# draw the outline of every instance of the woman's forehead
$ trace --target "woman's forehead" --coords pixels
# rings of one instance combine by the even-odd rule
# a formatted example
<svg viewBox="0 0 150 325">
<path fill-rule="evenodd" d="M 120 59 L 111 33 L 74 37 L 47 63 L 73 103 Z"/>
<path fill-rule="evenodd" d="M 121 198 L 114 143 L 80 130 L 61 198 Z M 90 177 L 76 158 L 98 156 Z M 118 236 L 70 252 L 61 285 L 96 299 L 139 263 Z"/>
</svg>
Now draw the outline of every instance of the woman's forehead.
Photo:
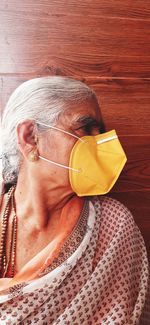
<svg viewBox="0 0 150 325">
<path fill-rule="evenodd" d="M 64 119 L 70 123 L 68 124 L 73 124 L 77 123 L 82 122 L 86 119 L 89 118 L 99 121 L 101 118 L 101 114 L 100 109 L 98 106 L 94 105 L 90 104 L 92 105 L 86 104 L 88 105 L 83 105 L 79 107 L 73 107 L 70 109 L 64 112 L 62 121 Z"/>
</svg>

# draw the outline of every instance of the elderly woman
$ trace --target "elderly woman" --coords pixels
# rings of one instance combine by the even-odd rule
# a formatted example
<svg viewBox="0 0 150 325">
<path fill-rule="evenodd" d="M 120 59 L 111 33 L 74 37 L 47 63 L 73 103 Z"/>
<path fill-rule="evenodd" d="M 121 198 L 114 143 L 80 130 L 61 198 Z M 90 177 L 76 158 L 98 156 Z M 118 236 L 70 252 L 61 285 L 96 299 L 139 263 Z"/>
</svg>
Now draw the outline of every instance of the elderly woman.
<svg viewBox="0 0 150 325">
<path fill-rule="evenodd" d="M 122 204 L 116 200 L 104 195 L 110 190 L 116 181 L 126 161 L 126 156 L 114 129 L 106 133 L 95 92 L 82 82 L 66 77 L 53 76 L 29 80 L 17 88 L 10 98 L 4 111 L 2 121 L 2 170 L 3 182 L 1 200 L 1 220 L 0 231 L 1 235 L 0 258 L 0 324 L 97 324 L 139 324 L 144 307 L 148 285 L 148 263 L 145 245 L 140 232 L 129 210 Z"/>
</svg>

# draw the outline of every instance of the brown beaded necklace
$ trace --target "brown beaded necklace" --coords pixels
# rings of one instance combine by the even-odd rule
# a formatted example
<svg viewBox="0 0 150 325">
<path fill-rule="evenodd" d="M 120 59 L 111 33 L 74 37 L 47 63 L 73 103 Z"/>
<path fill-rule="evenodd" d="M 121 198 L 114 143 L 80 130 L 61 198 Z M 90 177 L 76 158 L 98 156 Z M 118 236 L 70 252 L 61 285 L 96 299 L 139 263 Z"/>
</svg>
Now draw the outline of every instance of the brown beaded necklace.
<svg viewBox="0 0 150 325">
<path fill-rule="evenodd" d="M 2 219 L 2 229 L 1 233 L 0 250 L 0 277 L 4 278 L 5 277 L 14 277 L 15 270 L 16 252 L 17 231 L 17 220 L 15 204 L 14 200 L 14 196 L 15 186 L 12 186 L 9 190 L 7 196 L 7 200 L 6 205 Z M 6 249 L 8 244 L 7 241 L 8 229 L 9 217 L 12 210 L 14 214 L 12 222 L 11 237 L 9 245 L 9 250 L 8 257 L 7 259 Z"/>
</svg>

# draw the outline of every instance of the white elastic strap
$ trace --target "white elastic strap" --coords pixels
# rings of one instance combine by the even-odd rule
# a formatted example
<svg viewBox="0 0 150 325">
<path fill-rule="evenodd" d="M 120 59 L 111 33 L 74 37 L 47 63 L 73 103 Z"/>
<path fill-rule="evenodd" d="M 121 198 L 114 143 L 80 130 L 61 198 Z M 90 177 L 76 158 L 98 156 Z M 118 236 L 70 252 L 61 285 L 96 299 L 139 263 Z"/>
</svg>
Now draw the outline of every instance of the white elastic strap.
<svg viewBox="0 0 150 325">
<path fill-rule="evenodd" d="M 117 135 L 113 135 L 115 136 L 110 137 L 97 141 L 97 144 L 100 144 L 117 138 L 119 137 Z"/>
<path fill-rule="evenodd" d="M 46 127 L 58 130 L 59 131 L 72 136 L 75 138 L 76 138 L 82 142 L 84 142 L 81 138 L 69 132 L 56 127 L 48 125 L 44 123 L 42 123 L 38 121 L 36 121 L 37 123 Z"/>
<path fill-rule="evenodd" d="M 75 169 L 64 165 L 62 164 L 56 163 L 43 157 L 39 155 L 38 157 L 43 160 L 51 163 L 58 166 L 63 167 L 63 168 L 72 170 L 76 172 L 80 172 L 80 170 Z"/>
</svg>

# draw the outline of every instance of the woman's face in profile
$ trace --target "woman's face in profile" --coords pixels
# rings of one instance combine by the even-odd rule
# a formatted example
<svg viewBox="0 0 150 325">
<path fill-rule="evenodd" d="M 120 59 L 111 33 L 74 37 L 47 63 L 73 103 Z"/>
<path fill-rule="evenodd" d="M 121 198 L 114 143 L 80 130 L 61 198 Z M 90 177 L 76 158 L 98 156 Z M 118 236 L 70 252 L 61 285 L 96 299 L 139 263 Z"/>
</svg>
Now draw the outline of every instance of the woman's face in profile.
<svg viewBox="0 0 150 325">
<path fill-rule="evenodd" d="M 98 106 L 94 103 L 87 103 L 79 107 L 71 109 L 63 114 L 61 114 L 55 126 L 62 130 L 67 131 L 73 134 L 78 137 L 81 137 L 87 135 L 96 135 L 100 133 L 101 119 L 100 110 Z M 69 166 L 69 162 L 71 151 L 73 147 L 77 140 L 77 138 L 67 134 L 55 129 L 47 128 L 47 130 L 42 133 L 42 136 L 40 136 L 38 149 L 41 156 L 47 159 L 66 166 Z M 47 175 L 47 179 L 54 177 L 59 180 L 62 185 L 70 188 L 69 175 L 68 170 L 64 168 L 56 166 L 48 162 L 42 161 L 41 163 Z"/>
</svg>

